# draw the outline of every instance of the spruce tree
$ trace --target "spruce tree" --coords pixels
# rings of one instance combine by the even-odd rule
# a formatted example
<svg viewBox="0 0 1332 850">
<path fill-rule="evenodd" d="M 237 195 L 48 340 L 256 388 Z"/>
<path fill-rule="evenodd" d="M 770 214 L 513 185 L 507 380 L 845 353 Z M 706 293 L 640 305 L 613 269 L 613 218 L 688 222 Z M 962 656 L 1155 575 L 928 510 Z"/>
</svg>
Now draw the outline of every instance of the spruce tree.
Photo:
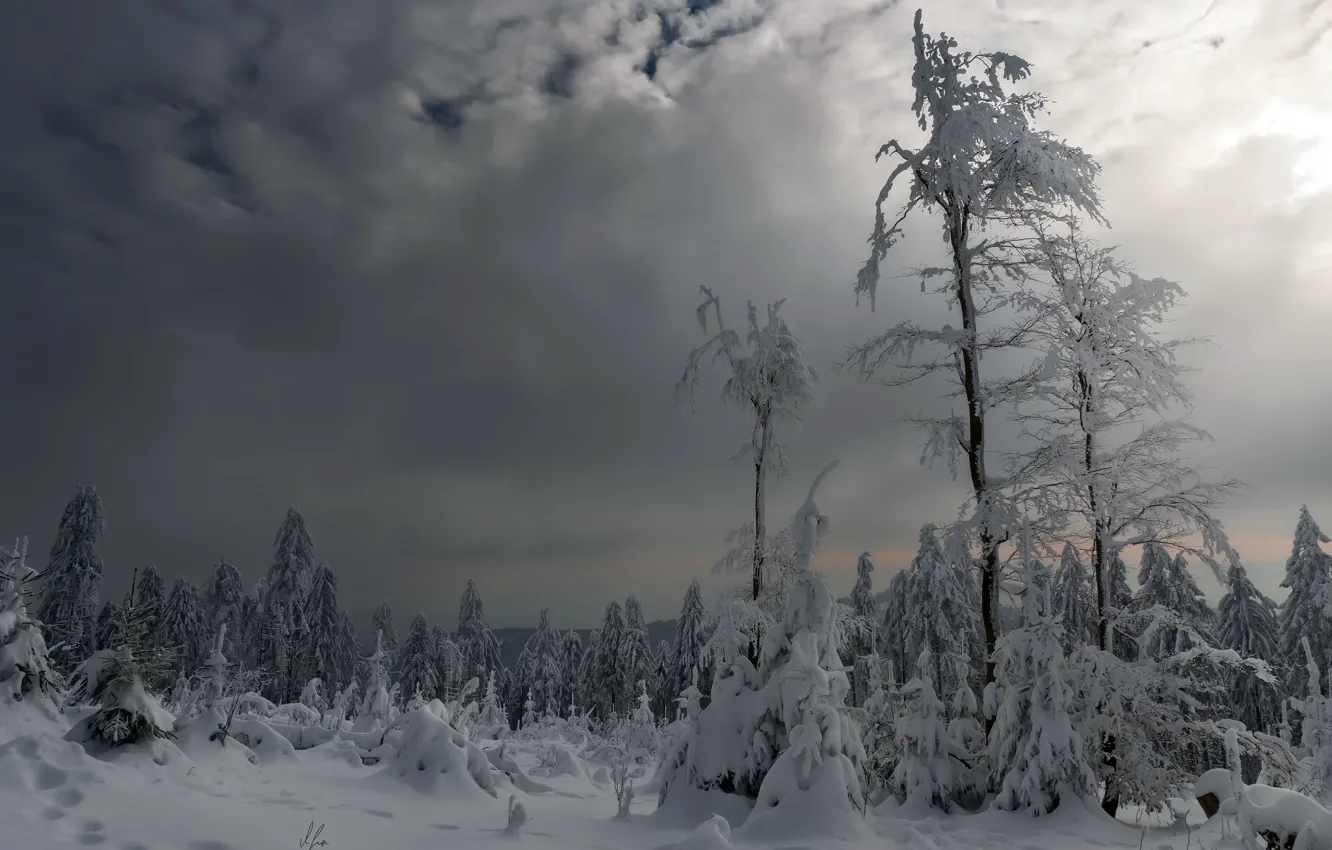
<svg viewBox="0 0 1332 850">
<path fill-rule="evenodd" d="M 389 666 L 392 667 L 392 659 L 396 658 L 400 643 L 391 604 L 386 598 L 379 603 L 372 615 L 372 624 L 379 636 L 379 646 L 383 653 L 385 658 L 389 659 Z"/>
<path fill-rule="evenodd" d="M 561 635 L 549 623 L 549 608 L 543 608 L 540 613 L 537 628 L 528 638 L 518 660 L 517 676 L 521 687 L 535 699 L 537 710 L 542 713 L 559 712 L 561 707 L 560 683 L 567 677 L 562 667 L 563 656 Z"/>
<path fill-rule="evenodd" d="M 858 558 L 856 566 L 856 579 L 850 598 L 850 607 L 854 615 L 865 627 L 864 631 L 857 631 L 849 643 L 850 659 L 853 666 L 850 700 L 852 705 L 861 706 L 871 693 L 869 682 L 860 659 L 875 653 L 878 646 L 882 615 L 877 600 L 873 594 L 872 577 L 874 566 L 869 552 L 863 552 Z"/>
<path fill-rule="evenodd" d="M 95 637 L 95 621 L 99 600 L 104 565 L 96 550 L 96 544 L 104 530 L 105 520 L 102 505 L 95 488 L 90 485 L 81 485 L 64 510 L 44 577 L 44 595 L 37 609 L 37 618 L 43 625 L 52 660 L 58 670 L 68 672 L 90 654 Z"/>
<path fill-rule="evenodd" d="M 653 696 L 652 709 L 655 716 L 669 719 L 673 713 L 672 709 L 679 694 L 670 692 L 671 685 L 674 680 L 673 670 L 672 643 L 661 639 L 653 651 L 653 672 L 650 688 Z"/>
<path fill-rule="evenodd" d="M 602 721 L 607 721 L 615 714 L 628 709 L 629 693 L 621 665 L 621 647 L 625 640 L 626 629 L 621 604 L 613 599 L 607 606 L 595 646 L 595 654 L 587 678 L 589 690 L 588 705 Z"/>
<path fill-rule="evenodd" d="M 400 654 L 401 664 L 400 680 L 402 693 L 407 699 L 419 691 L 427 700 L 437 691 L 439 683 L 434 646 L 429 624 L 423 614 L 417 614 L 412 621 Z"/>
<path fill-rule="evenodd" d="M 1156 627 L 1138 649 L 1146 657 L 1161 659 L 1195 645 L 1197 641 L 1190 637 L 1190 630 L 1203 642 L 1209 642 L 1213 615 L 1200 590 L 1190 574 L 1182 554 L 1172 559 L 1163 546 L 1156 543 L 1149 543 L 1143 546 L 1139 577 L 1140 588 L 1134 599 L 1134 607 L 1143 611 L 1159 606 L 1170 617 L 1170 621 Z"/>
<path fill-rule="evenodd" d="M 0 702 L 5 698 L 15 701 L 31 700 L 42 704 L 52 715 L 58 708 L 60 697 L 57 675 L 52 668 L 40 624 L 28 615 L 26 601 L 39 574 L 26 565 L 27 538 L 16 542 L 12 549 L 0 548 Z"/>
<path fill-rule="evenodd" d="M 642 608 L 636 597 L 631 595 L 625 600 L 625 627 L 624 638 L 620 646 L 620 658 L 622 677 L 621 691 L 629 703 L 636 700 L 639 689 L 638 682 L 647 680 L 651 676 L 652 666 L 652 654 L 649 634 Z M 624 709 L 629 710 L 628 703 Z"/>
<path fill-rule="evenodd" d="M 357 672 L 361 661 L 361 657 L 357 632 L 353 621 L 349 613 L 344 608 L 339 615 L 339 632 L 336 659 L 338 676 L 343 688 L 356 684 Z"/>
<path fill-rule="evenodd" d="M 951 694 L 957 687 L 956 677 L 959 662 L 969 663 L 971 658 L 970 640 L 973 632 L 973 612 L 970 595 L 962 582 L 967 578 L 946 557 L 935 527 L 929 523 L 920 530 L 918 552 L 912 562 L 908 597 L 905 601 L 904 620 L 898 626 L 903 632 L 906 660 L 917 659 L 925 653 L 935 667 L 928 675 L 938 693 Z M 912 669 L 911 674 L 924 677 L 924 672 Z"/>
<path fill-rule="evenodd" d="M 889 581 L 884 600 L 882 625 L 879 634 L 879 654 L 892 670 L 890 685 L 904 684 L 914 661 L 908 657 L 905 630 L 908 600 L 911 594 L 911 570 L 903 570 L 895 574 Z"/>
<path fill-rule="evenodd" d="M 146 612 L 147 635 L 151 637 L 157 630 L 158 621 L 165 609 L 167 597 L 165 583 L 156 566 L 149 563 L 139 574 L 136 604 Z"/>
<path fill-rule="evenodd" d="M 116 614 L 116 606 L 109 600 L 103 603 L 96 619 L 94 648 L 98 650 L 114 647 L 119 641 L 118 629 L 119 619 Z"/>
<path fill-rule="evenodd" d="M 442 699 L 454 697 L 466 683 L 468 677 L 463 676 L 463 663 L 461 654 L 457 646 L 443 627 L 437 624 L 430 628 L 430 637 L 432 656 L 436 674 L 436 694 L 427 693 L 427 698 L 436 695 Z"/>
<path fill-rule="evenodd" d="M 1281 586 L 1290 592 L 1280 608 L 1278 644 L 1276 658 L 1290 675 L 1288 691 L 1301 695 L 1307 692 L 1306 661 L 1300 639 L 1308 637 L 1313 666 L 1320 671 L 1326 671 L 1332 663 L 1332 616 L 1328 600 L 1332 598 L 1332 557 L 1322 551 L 1320 544 L 1331 542 L 1319 527 L 1306 506 L 1302 505 L 1290 556 L 1287 561 Z"/>
<path fill-rule="evenodd" d="M 503 664 L 499 641 L 485 622 L 482 599 L 473 579 L 469 578 L 460 601 L 457 635 L 457 645 L 462 658 L 467 677 L 477 676 L 484 679 L 490 671 L 503 669 Z"/>
<path fill-rule="evenodd" d="M 1089 573 L 1072 544 L 1066 543 L 1062 552 L 1059 568 L 1054 580 L 1052 596 L 1055 615 L 1061 618 L 1064 635 L 1065 652 L 1070 654 L 1083 646 L 1096 644 L 1096 622 L 1097 618 L 1094 592 Z"/>
<path fill-rule="evenodd" d="M 289 642 L 289 626 L 283 607 L 279 604 L 265 606 L 260 616 L 259 623 L 255 631 L 254 653 L 255 667 L 266 673 L 263 695 L 273 701 L 283 703 L 287 701 L 290 688 L 288 678 L 290 674 L 292 649 Z"/>
<path fill-rule="evenodd" d="M 267 591 L 269 598 L 288 606 L 302 604 L 312 584 L 315 567 L 313 544 L 303 516 L 296 508 L 289 508 L 286 516 L 275 537 L 275 557 L 267 575 Z"/>
<path fill-rule="evenodd" d="M 305 608 L 306 629 L 303 642 L 297 649 L 303 661 L 302 679 L 319 678 L 329 694 L 335 693 L 348 683 L 343 674 L 345 663 L 342 657 L 343 639 L 343 625 L 338 601 L 336 576 L 328 563 L 320 563 L 315 572 Z"/>
<path fill-rule="evenodd" d="M 391 718 L 392 708 L 389 693 L 388 673 L 391 662 L 391 657 L 385 648 L 383 630 L 377 630 L 375 650 L 367 660 L 367 676 L 365 692 L 360 712 L 356 722 L 356 731 L 369 731 L 386 728 Z M 385 603 L 381 603 L 380 609 L 385 609 Z"/>
<path fill-rule="evenodd" d="M 172 663 L 167 673 L 173 675 L 179 672 L 189 675 L 198 667 L 209 647 L 211 632 L 198 589 L 182 577 L 176 580 L 159 616 L 155 615 L 156 607 L 149 594 L 139 594 L 142 598 L 139 605 L 148 624 L 156 619 L 153 643 L 159 648 L 174 654 Z M 149 680 L 150 686 L 159 686 L 166 683 Z"/>
<path fill-rule="evenodd" d="M 560 688 L 560 705 L 564 708 L 578 703 L 582 696 L 578 677 L 583 654 L 583 643 L 581 638 L 573 629 L 562 633 L 559 650 L 560 656 L 559 666 L 564 673 Z"/>
<path fill-rule="evenodd" d="M 206 614 L 211 630 L 216 634 L 226 625 L 225 644 L 219 651 L 225 656 L 236 657 L 239 646 L 243 645 L 244 636 L 242 626 L 245 609 L 245 592 L 242 578 L 237 567 L 221 559 L 201 590 Z"/>
<path fill-rule="evenodd" d="M 1217 636 L 1219 648 L 1236 650 L 1241 656 L 1271 662 L 1276 656 L 1278 645 L 1278 629 L 1274 604 L 1253 585 L 1236 554 L 1228 573 L 1227 590 L 1221 601 L 1218 612 Z M 1241 668 L 1235 675 L 1230 694 L 1232 715 L 1251 731 L 1268 732 L 1274 727 L 1278 719 L 1277 705 L 1279 700 L 1274 688 L 1248 668 Z"/>
<path fill-rule="evenodd" d="M 708 639 L 708 615 L 702 599 L 701 587 L 695 579 L 690 583 L 683 600 L 680 614 L 677 620 L 675 637 L 671 649 L 671 678 L 664 688 L 674 699 L 685 690 L 697 675 L 700 681 L 711 681 L 704 654 L 704 648 Z"/>
</svg>

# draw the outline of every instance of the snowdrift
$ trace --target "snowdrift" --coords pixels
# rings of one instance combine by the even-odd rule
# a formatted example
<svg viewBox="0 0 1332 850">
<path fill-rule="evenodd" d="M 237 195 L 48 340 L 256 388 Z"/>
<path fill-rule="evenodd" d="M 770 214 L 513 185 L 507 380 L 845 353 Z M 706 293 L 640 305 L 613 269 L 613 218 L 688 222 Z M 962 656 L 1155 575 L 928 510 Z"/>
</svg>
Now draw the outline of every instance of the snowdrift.
<svg viewBox="0 0 1332 850">
<path fill-rule="evenodd" d="M 436 794 L 443 792 L 460 799 L 496 797 L 497 793 L 490 763 L 485 754 L 433 712 L 424 708 L 411 712 L 396 755 L 378 775 L 404 782 L 422 793 Z"/>
</svg>

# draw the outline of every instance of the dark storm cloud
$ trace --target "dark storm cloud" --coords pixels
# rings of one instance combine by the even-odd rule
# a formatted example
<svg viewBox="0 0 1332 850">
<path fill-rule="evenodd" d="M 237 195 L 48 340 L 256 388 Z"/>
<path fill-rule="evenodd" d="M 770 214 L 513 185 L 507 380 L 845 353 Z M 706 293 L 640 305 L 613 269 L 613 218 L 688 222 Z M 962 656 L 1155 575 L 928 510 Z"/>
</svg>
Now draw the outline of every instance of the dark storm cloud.
<svg viewBox="0 0 1332 850">
<path fill-rule="evenodd" d="M 554 595 L 571 626 L 591 620 L 607 598 L 641 590 L 652 616 L 668 615 L 686 581 L 716 556 L 722 534 L 745 520 L 745 472 L 721 465 L 744 438 L 743 417 L 719 411 L 710 383 L 694 417 L 673 407 L 672 385 L 700 333 L 691 316 L 699 283 L 716 287 L 734 324 L 746 299 L 791 298 L 784 310 L 820 365 L 832 365 L 845 346 L 902 315 L 933 315 L 905 281 L 873 313 L 854 309 L 849 291 L 882 172 L 868 155 L 891 131 L 908 132 L 909 10 L 885 3 L 631 2 L 238 2 L 188 6 L 143 0 L 111 4 L 55 0 L 0 9 L 0 316 L 5 488 L 0 531 L 28 532 L 43 549 L 75 482 L 97 483 L 110 513 L 105 550 L 114 576 L 144 562 L 197 577 L 222 555 L 254 579 L 266 568 L 273 529 L 290 503 L 307 513 L 319 548 L 354 599 L 401 598 L 447 618 L 464 577 L 476 574 L 497 620 L 517 623 Z M 891 393 L 831 375 L 803 431 L 791 435 L 792 478 L 775 486 L 772 512 L 781 517 L 829 458 L 845 461 L 826 499 L 849 572 L 857 551 L 909 552 L 920 522 L 948 519 L 962 492 L 943 471 L 918 466 L 920 438 L 895 420 L 939 405 L 930 388 Z M 1013 18 L 964 15 L 932 10 L 950 31 L 965 24 L 979 44 L 1035 50 L 1073 138 L 1096 138 L 1120 158 L 1106 176 L 1130 184 L 1160 165 L 1141 150 L 1185 158 L 1191 150 L 1132 111 L 1114 136 L 1094 108 L 1118 85 L 1081 59 L 1087 44 L 1118 50 L 1109 18 L 1088 24 L 1051 7 L 1041 26 L 1065 37 L 1044 39 Z M 1146 234 L 1177 226 L 1195 253 L 1208 245 L 1204 226 L 1122 204 L 1111 215 Z M 929 258 L 938 241 L 929 233 L 902 250 L 903 266 Z M 1181 113 L 1196 121 L 1208 103 L 1197 95 Z M 1175 21 L 1134 23 L 1176 33 Z"/>
</svg>

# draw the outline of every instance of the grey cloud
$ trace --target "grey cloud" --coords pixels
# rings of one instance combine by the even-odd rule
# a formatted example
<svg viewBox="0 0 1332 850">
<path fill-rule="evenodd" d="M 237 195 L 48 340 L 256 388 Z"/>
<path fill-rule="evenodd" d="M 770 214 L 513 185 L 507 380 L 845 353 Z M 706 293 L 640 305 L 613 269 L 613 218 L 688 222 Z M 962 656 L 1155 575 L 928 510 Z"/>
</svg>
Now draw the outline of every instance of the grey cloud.
<svg viewBox="0 0 1332 850">
<path fill-rule="evenodd" d="M 785 310 L 818 362 L 831 367 L 845 346 L 903 316 L 938 317 L 909 280 L 893 286 L 875 314 L 853 307 L 850 287 L 883 171 L 870 154 L 892 132 L 909 133 L 909 8 L 890 3 L 712 2 L 354 3 L 337 0 L 216 4 L 192 9 L 146 0 L 109 7 L 68 0 L 0 11 L 0 276 L 0 339 L 0 390 L 9 410 L 0 438 L 9 488 L 0 497 L 0 533 L 30 533 L 43 546 L 74 483 L 97 482 L 110 512 L 106 553 L 115 576 L 144 561 L 198 577 L 220 555 L 237 562 L 252 580 L 266 567 L 273 528 L 289 503 L 308 514 L 320 549 L 356 594 L 431 594 L 427 610 L 448 616 L 463 578 L 477 571 L 495 618 L 517 624 L 538 606 L 532 575 L 560 584 L 564 623 L 587 624 L 609 597 L 650 586 L 649 615 L 669 615 L 683 586 L 745 517 L 745 472 L 721 466 L 745 435 L 742 416 L 717 409 L 711 384 L 695 415 L 673 408 L 672 385 L 699 333 L 691 314 L 700 282 L 717 287 L 734 322 L 748 299 L 791 298 Z M 810 475 L 835 456 L 845 463 L 827 497 L 839 551 L 911 549 L 920 522 L 949 518 L 966 489 L 917 463 L 920 439 L 896 420 L 940 404 L 932 388 L 890 392 L 829 373 L 822 401 L 790 439 L 793 476 L 773 489 L 775 513 L 797 504 Z M 1142 52 L 1104 16 L 1057 9 L 1033 25 L 946 2 L 927 19 L 976 45 L 1031 52 L 1064 131 L 1116 153 L 1107 183 L 1156 180 L 1158 158 L 1187 158 L 1209 99 L 1199 93 L 1164 126 L 1142 115 L 1106 68 L 1131 57 L 1133 73 L 1181 76 L 1192 58 Z M 1213 232 L 1154 182 L 1141 188 L 1150 204 L 1108 191 L 1126 248 L 1146 269 L 1167 258 L 1190 283 Z M 1228 40 L 1207 67 L 1223 70 L 1232 50 L 1283 50 L 1280 9 L 1247 49 Z M 1199 322 L 1224 335 L 1241 315 L 1199 296 Z M 903 267 L 932 258 L 939 242 L 928 225 L 898 255 Z M 1240 419 L 1214 404 L 1226 379 L 1199 373 L 1200 412 Z M 1213 205 L 1219 171 L 1198 170 L 1191 196 Z M 1133 11 L 1134 27 L 1178 33 L 1176 21 Z M 1253 86 L 1238 83 L 1219 103 L 1250 108 Z M 1298 464 L 1277 459 L 1261 468 L 1300 484 Z M 1244 392 L 1260 392 L 1263 375 L 1246 370 Z M 1217 291 L 1246 292 L 1239 278 Z M 1298 250 L 1306 232 L 1279 243 Z"/>
</svg>

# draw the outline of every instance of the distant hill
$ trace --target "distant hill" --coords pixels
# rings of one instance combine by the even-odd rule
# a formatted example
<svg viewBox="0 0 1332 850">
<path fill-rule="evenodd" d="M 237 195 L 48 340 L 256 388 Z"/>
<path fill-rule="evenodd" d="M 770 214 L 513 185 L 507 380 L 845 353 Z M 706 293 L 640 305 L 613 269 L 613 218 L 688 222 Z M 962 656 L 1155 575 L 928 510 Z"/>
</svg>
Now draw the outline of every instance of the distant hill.
<svg viewBox="0 0 1332 850">
<path fill-rule="evenodd" d="M 527 639 L 535 632 L 534 628 L 515 628 L 495 628 L 494 632 L 500 641 L 503 663 L 511 669 L 515 666 Z M 669 642 L 674 639 L 676 627 L 676 619 L 663 621 L 652 621 L 647 624 L 651 646 L 655 650 L 658 642 L 664 640 Z M 575 631 L 586 645 L 591 629 L 576 629 Z"/>
</svg>

